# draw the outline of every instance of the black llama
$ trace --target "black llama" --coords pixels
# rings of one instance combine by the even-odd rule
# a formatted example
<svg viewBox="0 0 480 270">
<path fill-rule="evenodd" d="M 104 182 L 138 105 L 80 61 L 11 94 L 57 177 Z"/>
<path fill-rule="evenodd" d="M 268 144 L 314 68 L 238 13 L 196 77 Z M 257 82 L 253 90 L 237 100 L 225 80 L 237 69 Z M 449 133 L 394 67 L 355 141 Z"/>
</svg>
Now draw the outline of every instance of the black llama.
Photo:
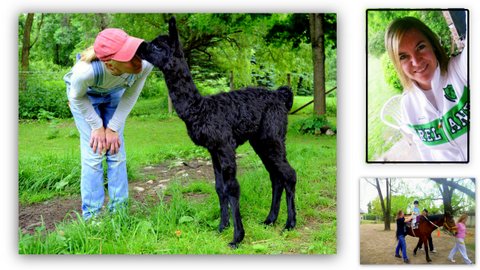
<svg viewBox="0 0 480 270">
<path fill-rule="evenodd" d="M 293 103 L 293 95 L 289 87 L 282 87 L 275 91 L 258 88 L 250 88 L 207 96 L 201 96 L 194 83 L 186 61 L 179 39 L 175 18 L 171 18 L 169 22 L 169 35 L 163 35 L 159 36 L 151 42 L 144 42 L 137 53 L 158 68 L 163 72 L 173 105 L 178 115 L 185 123 L 190 137 L 194 143 L 207 148 L 211 156 L 215 175 L 216 191 L 219 198 L 221 213 L 221 219 L 219 227 L 221 233 L 229 224 L 229 205 L 232 212 L 234 228 L 234 235 L 233 240 L 229 245 L 235 249 L 243 239 L 245 234 L 241 218 L 239 206 L 240 187 L 236 177 L 236 161 L 235 156 L 236 148 L 248 140 L 255 151 L 261 159 L 269 174 L 272 185 L 272 201 L 270 211 L 263 224 L 270 225 L 276 221 L 279 212 L 281 196 L 285 188 L 288 213 L 285 229 L 293 229 L 296 224 L 296 213 L 294 201 L 295 196 L 296 172 L 289 164 L 286 158 L 285 139 L 287 128 L 287 115 Z"/>
</svg>

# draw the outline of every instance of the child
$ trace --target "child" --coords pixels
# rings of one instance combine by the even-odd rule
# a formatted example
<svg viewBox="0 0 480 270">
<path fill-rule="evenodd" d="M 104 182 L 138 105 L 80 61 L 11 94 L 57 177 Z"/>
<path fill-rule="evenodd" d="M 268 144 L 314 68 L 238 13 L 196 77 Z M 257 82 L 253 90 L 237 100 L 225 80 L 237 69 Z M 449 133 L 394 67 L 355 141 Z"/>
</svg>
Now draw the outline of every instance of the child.
<svg viewBox="0 0 480 270">
<path fill-rule="evenodd" d="M 414 207 L 412 213 L 412 228 L 417 228 L 416 226 L 417 224 L 416 225 L 417 218 L 420 214 L 420 211 L 418 205 L 419 207 L 419 203 L 416 199 L 414 202 Z"/>
<path fill-rule="evenodd" d="M 459 251 L 462 256 L 465 263 L 468 264 L 472 264 L 471 260 L 468 257 L 467 251 L 465 246 L 464 239 L 466 235 L 466 226 L 465 224 L 468 218 L 468 215 L 464 214 L 463 213 L 458 220 L 457 225 L 457 229 L 456 242 L 449 255 L 448 258 L 452 263 L 455 263 L 455 260 L 453 258 L 457 251 Z"/>
</svg>

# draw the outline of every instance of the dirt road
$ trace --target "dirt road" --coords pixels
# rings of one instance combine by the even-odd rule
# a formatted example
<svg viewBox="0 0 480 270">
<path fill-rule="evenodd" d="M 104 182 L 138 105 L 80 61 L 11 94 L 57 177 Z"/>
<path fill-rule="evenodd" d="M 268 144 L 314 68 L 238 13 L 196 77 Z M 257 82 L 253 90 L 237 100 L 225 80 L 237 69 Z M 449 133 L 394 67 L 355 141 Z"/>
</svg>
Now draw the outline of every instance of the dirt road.
<svg viewBox="0 0 480 270">
<path fill-rule="evenodd" d="M 384 231 L 384 225 L 383 224 L 364 224 L 360 225 L 360 264 L 404 264 L 402 259 L 394 257 L 397 243 L 395 236 L 396 227 L 395 223 L 391 225 L 391 231 Z M 429 253 L 432 260 L 431 264 L 454 264 L 458 265 L 465 264 L 460 254 L 458 252 L 455 257 L 456 263 L 451 262 L 446 258 L 453 247 L 455 243 L 455 238 L 442 231 L 439 238 L 436 230 L 432 234 L 434 246 L 437 251 L 436 253 Z M 419 239 L 408 236 L 406 237 L 407 249 L 407 254 L 411 264 L 427 264 L 424 250 L 418 251 L 416 256 L 413 255 L 413 250 Z M 475 228 L 467 228 L 467 236 L 465 240 L 468 246 L 475 243 Z M 469 249 L 467 251 L 470 260 L 475 264 L 475 250 Z"/>
</svg>

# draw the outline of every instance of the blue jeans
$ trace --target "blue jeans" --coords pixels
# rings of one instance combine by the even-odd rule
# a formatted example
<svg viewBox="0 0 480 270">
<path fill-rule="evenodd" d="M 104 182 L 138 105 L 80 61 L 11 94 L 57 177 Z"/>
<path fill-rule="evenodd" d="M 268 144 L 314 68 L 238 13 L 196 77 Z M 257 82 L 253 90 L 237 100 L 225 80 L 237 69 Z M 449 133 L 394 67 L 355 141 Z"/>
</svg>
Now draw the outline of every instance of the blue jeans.
<svg viewBox="0 0 480 270">
<path fill-rule="evenodd" d="M 104 154 L 94 153 L 90 146 L 91 128 L 79 111 L 71 105 L 70 108 L 80 135 L 81 159 L 81 181 L 82 215 L 85 221 L 99 213 L 105 201 L 103 159 L 106 158 L 108 185 L 108 192 L 109 196 L 108 209 L 113 212 L 118 208 L 126 205 L 128 197 L 128 180 L 127 175 L 125 146 L 123 134 L 124 127 L 117 131 L 121 144 L 118 154 L 111 155 L 108 151 Z M 124 91 L 119 91 L 104 95 L 95 95 L 87 94 L 96 112 L 103 120 L 104 127 L 107 126 L 115 111 L 119 103 Z"/>
<path fill-rule="evenodd" d="M 402 236 L 398 236 L 398 243 L 395 251 L 395 255 L 399 255 L 400 248 L 402 251 L 402 256 L 404 261 L 408 259 L 407 253 L 406 250 L 406 245 L 405 236 L 401 235 Z"/>
</svg>

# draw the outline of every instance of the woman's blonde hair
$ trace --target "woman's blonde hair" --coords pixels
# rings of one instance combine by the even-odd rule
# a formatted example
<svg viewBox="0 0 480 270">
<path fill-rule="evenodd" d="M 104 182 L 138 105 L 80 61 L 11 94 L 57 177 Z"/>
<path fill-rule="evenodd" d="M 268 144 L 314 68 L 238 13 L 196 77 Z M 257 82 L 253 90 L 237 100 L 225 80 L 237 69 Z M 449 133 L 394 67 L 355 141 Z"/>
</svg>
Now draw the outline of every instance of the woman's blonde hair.
<svg viewBox="0 0 480 270">
<path fill-rule="evenodd" d="M 96 56 L 94 49 L 94 46 L 91 46 L 86 49 L 80 54 L 80 60 L 85 62 L 90 63 L 93 61 L 96 61 L 100 59 Z M 116 66 L 117 64 L 117 62 L 113 60 L 109 60 L 105 62 L 107 62 L 111 64 L 112 66 Z"/>
<path fill-rule="evenodd" d="M 95 53 L 94 48 L 93 46 L 90 46 L 81 53 L 80 60 L 89 63 L 93 61 L 98 60 L 98 58 Z"/>
<path fill-rule="evenodd" d="M 465 223 L 468 218 L 468 215 L 466 214 L 462 214 L 458 219 L 457 223 Z"/>
<path fill-rule="evenodd" d="M 399 44 L 406 32 L 415 29 L 425 36 L 432 46 L 436 57 L 439 64 L 442 75 L 446 73 L 449 59 L 445 51 L 441 45 L 438 37 L 430 28 L 417 18 L 411 17 L 405 17 L 394 20 L 390 23 L 385 34 L 385 46 L 390 58 L 394 65 L 400 80 L 404 88 L 411 88 L 412 84 L 412 80 L 403 72 L 400 61 L 399 52 Z"/>
</svg>

